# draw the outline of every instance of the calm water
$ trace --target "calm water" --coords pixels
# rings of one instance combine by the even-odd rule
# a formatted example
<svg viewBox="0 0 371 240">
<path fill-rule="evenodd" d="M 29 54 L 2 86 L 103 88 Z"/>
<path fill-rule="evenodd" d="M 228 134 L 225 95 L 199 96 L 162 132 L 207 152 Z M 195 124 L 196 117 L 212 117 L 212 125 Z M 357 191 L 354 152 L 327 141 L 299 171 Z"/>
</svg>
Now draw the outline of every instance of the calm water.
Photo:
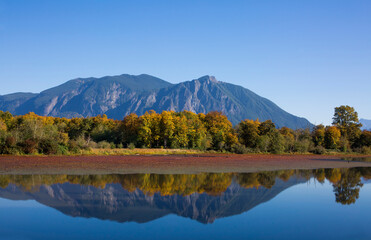
<svg viewBox="0 0 371 240">
<path fill-rule="evenodd" d="M 227 173 L 219 174 L 207 173 L 191 175 L 167 175 L 145 174 L 116 175 L 0 175 L 0 239 L 191 239 L 371 239 L 371 230 L 369 221 L 371 212 L 371 172 L 371 168 L 357 168 L 355 169 L 339 169 L 295 170 L 241 174 Z"/>
</svg>

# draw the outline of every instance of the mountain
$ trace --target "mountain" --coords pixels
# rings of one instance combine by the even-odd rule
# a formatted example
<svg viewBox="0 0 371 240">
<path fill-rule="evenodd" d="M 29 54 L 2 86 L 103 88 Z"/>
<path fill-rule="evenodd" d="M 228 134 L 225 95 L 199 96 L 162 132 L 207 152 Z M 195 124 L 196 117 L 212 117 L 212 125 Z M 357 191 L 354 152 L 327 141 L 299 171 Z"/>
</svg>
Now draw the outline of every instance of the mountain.
<svg viewBox="0 0 371 240">
<path fill-rule="evenodd" d="M 33 112 L 40 115 L 63 117 L 80 117 L 95 116 L 99 114 L 105 114 L 111 118 L 120 119 L 133 112 L 141 115 L 152 109 L 158 112 L 166 110 L 180 111 L 187 110 L 197 113 L 206 113 L 212 111 L 223 111 L 234 125 L 245 119 L 258 119 L 262 121 L 270 119 L 279 127 L 287 126 L 293 129 L 311 127 L 311 123 L 306 119 L 297 117 L 284 111 L 271 101 L 256 94 L 251 91 L 240 86 L 218 81 L 213 76 L 205 76 L 198 79 L 177 84 L 173 84 L 149 75 L 140 75 L 136 76 L 124 74 L 119 76 L 109 76 L 101 78 L 80 78 L 69 81 L 59 86 L 44 91 L 39 94 L 17 94 L 0 96 L 0 110 L 7 111 L 17 115 Z"/>
<path fill-rule="evenodd" d="M 362 125 L 361 129 L 364 130 L 370 130 L 371 132 L 371 120 L 364 119 L 360 119 L 359 121 Z"/>
<path fill-rule="evenodd" d="M 0 96 L 0 109 L 14 113 L 15 113 L 17 108 L 24 103 L 30 99 L 37 96 L 39 94 L 29 93 L 12 93 L 14 94 L 3 95 L 5 96 Z"/>
<path fill-rule="evenodd" d="M 19 115 L 28 113 L 30 111 L 40 115 L 64 117 L 79 117 L 94 116 L 106 113 L 109 109 L 114 109 L 124 103 L 136 101 L 138 95 L 143 95 L 150 94 L 154 91 L 166 87 L 171 86 L 172 84 L 158 78 L 147 75 L 134 76 L 125 74 L 118 76 L 109 76 L 101 78 L 80 78 L 69 81 L 61 85 L 44 91 L 20 105 L 13 113 Z"/>
<path fill-rule="evenodd" d="M 68 183 L 48 185 L 43 185 L 36 191 L 25 191 L 19 186 L 11 184 L 5 188 L 0 188 L 0 197 L 13 200 L 27 200 L 32 199 L 44 205 L 54 208 L 67 215 L 75 217 L 95 218 L 120 222 L 133 222 L 144 223 L 160 218 L 169 214 L 175 214 L 179 216 L 190 218 L 202 223 L 211 223 L 220 218 L 227 217 L 243 213 L 265 202 L 269 201 L 286 189 L 297 184 L 305 182 L 307 180 L 295 178 L 285 181 L 277 179 L 275 185 L 269 189 L 262 187 L 245 189 L 234 182 L 229 186 L 225 192 L 220 195 L 209 195 L 205 193 L 194 193 L 190 195 L 162 195 L 158 193 L 151 195 L 147 195 L 138 189 L 133 191 L 127 191 L 119 184 L 108 184 L 103 188 Z"/>
</svg>

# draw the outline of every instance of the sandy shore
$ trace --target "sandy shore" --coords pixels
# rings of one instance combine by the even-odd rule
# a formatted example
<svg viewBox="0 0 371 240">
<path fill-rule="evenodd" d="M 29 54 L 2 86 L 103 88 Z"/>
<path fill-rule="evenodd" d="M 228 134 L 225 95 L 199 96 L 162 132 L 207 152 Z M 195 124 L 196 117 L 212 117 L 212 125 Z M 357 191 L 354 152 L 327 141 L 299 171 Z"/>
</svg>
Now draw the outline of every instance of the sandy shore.
<svg viewBox="0 0 371 240">
<path fill-rule="evenodd" d="M 124 174 L 135 173 L 156 173 L 161 174 L 180 173 L 187 174 L 205 172 L 245 172 L 268 171 L 290 169 L 342 168 L 359 167 L 371 167 L 371 162 L 352 161 L 350 162 L 342 160 L 343 156 L 302 155 L 259 155 L 209 154 L 204 154 L 200 155 L 179 155 L 151 156 L 147 155 L 135 156 L 63 156 L 43 157 L 25 156 L 0 156 L 0 174 L 107 174 L 120 173 Z"/>
</svg>

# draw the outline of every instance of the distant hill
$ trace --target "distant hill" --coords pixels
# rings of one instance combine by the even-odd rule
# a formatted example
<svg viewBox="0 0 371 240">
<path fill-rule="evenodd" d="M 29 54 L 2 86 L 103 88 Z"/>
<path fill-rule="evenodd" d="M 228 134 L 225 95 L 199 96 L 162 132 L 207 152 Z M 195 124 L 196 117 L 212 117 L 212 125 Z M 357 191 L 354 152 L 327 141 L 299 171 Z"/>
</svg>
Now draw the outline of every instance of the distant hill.
<svg viewBox="0 0 371 240">
<path fill-rule="evenodd" d="M 0 109 L 5 111 L 9 111 L 10 112 L 15 113 L 17 108 L 24 103 L 30 99 L 37 96 L 39 94 L 29 93 L 12 93 L 14 94 L 3 95 L 5 96 L 0 96 Z"/>
<path fill-rule="evenodd" d="M 360 122 L 362 125 L 361 129 L 364 130 L 371 130 L 371 120 L 364 119 L 360 119 Z"/>
<path fill-rule="evenodd" d="M 308 120 L 290 114 L 280 108 L 271 101 L 256 94 L 251 91 L 240 86 L 218 81 L 213 76 L 205 76 L 197 79 L 176 84 L 172 84 L 161 79 L 145 74 L 136 76 L 124 74 L 119 76 L 109 76 L 101 78 L 80 78 L 69 81 L 59 86 L 44 91 L 38 94 L 22 93 L 0 96 L 0 110 L 7 111 L 17 115 L 33 112 L 40 115 L 63 117 L 80 117 L 95 116 L 99 114 L 106 114 L 110 118 L 120 119 L 133 112 L 140 115 L 152 109 L 158 112 L 166 110 L 180 111 L 187 110 L 197 113 L 206 113 L 212 111 L 223 111 L 234 125 L 245 119 L 258 119 L 262 121 L 270 119 L 279 127 L 287 126 L 294 129 L 311 127 L 312 125 Z"/>
</svg>

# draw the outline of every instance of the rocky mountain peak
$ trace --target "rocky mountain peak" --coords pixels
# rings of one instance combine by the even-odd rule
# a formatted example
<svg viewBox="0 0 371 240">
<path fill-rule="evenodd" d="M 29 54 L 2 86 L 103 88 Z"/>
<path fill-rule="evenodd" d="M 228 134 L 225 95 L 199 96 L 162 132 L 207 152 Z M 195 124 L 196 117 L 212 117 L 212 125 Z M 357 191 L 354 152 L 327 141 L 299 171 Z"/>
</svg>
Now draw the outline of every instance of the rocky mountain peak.
<svg viewBox="0 0 371 240">
<path fill-rule="evenodd" d="M 203 83 L 211 84 L 209 83 L 219 83 L 219 82 L 214 76 L 206 75 L 202 77 L 195 80 Z"/>
</svg>

